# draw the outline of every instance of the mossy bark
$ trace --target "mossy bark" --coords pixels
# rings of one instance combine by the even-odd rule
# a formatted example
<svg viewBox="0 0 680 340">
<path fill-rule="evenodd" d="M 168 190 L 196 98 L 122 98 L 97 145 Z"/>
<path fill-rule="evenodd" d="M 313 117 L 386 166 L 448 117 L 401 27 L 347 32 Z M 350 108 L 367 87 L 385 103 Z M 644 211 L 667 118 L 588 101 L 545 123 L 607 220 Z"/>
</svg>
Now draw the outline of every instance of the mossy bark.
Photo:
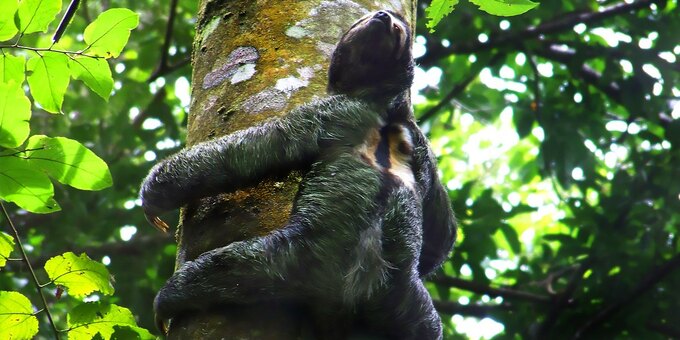
<svg viewBox="0 0 680 340">
<path fill-rule="evenodd" d="M 325 93 L 329 56 L 341 34 L 357 19 L 370 11 L 385 8 L 403 13 L 411 19 L 415 4 L 413 0 L 350 1 L 346 0 L 330 1 L 312 0 L 248 1 L 202 0 L 199 9 L 193 55 L 192 100 L 189 120 L 187 145 L 193 144 L 258 124 L 270 117 L 279 116 L 298 105 Z M 195 258 L 203 252 L 240 240 L 267 233 L 286 224 L 301 174 L 293 172 L 286 179 L 266 181 L 254 187 L 205 199 L 183 210 L 177 236 L 179 245 L 177 266 Z M 309 337 L 310 326 L 306 316 L 286 305 L 265 302 L 248 306 L 226 306 L 199 313 L 189 313 L 175 318 L 170 326 L 169 339 L 297 339 Z"/>
</svg>

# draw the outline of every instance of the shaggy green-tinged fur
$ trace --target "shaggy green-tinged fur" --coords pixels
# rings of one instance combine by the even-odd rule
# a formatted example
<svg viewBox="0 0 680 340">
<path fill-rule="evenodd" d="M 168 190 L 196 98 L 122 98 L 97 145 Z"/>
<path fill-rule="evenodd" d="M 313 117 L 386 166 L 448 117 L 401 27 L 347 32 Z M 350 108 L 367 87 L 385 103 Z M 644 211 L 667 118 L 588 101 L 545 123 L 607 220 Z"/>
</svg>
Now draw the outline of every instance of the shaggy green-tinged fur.
<svg viewBox="0 0 680 340">
<path fill-rule="evenodd" d="M 319 338 L 343 338 L 350 332 L 362 329 L 391 338 L 416 339 L 438 339 L 442 337 L 441 321 L 420 278 L 436 269 L 446 258 L 455 238 L 455 223 L 447 196 L 437 176 L 433 155 L 415 122 L 406 98 L 413 76 L 413 63 L 410 46 L 393 58 L 402 41 L 410 42 L 410 33 L 402 18 L 393 13 L 378 12 L 359 21 L 343 36 L 333 56 L 329 73 L 329 91 L 333 96 L 301 106 L 282 118 L 189 148 L 155 166 L 143 184 L 141 195 L 146 214 L 152 216 L 202 197 L 251 185 L 267 177 L 284 174 L 293 169 L 306 169 L 288 225 L 265 236 L 238 242 L 209 251 L 179 268 L 157 295 L 154 306 L 158 317 L 163 321 L 186 311 L 206 309 L 217 304 L 241 304 L 271 300 L 293 301 L 308 306 L 320 323 Z M 411 136 L 397 141 L 405 143 L 416 184 L 412 187 L 367 158 L 357 148 L 366 142 L 371 131 L 386 131 L 386 127 L 404 128 Z M 391 150 L 377 148 L 375 159 L 389 159 Z M 393 25 L 399 24 L 406 37 L 396 35 Z M 394 137 L 381 133 L 382 140 Z"/>
</svg>

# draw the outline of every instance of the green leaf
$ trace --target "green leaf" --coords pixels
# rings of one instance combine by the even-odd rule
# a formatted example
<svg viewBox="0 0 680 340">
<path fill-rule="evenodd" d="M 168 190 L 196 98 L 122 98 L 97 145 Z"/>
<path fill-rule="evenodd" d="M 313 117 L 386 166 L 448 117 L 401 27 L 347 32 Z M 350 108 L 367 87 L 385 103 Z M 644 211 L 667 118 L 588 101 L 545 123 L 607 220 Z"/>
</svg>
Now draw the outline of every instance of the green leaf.
<svg viewBox="0 0 680 340">
<path fill-rule="evenodd" d="M 134 331 L 139 335 L 141 339 L 154 339 L 155 337 L 145 329 L 137 327 L 135 319 L 132 313 L 126 308 L 111 304 L 105 304 L 100 301 L 95 303 L 84 303 L 74 308 L 67 316 L 67 324 L 69 329 L 68 336 L 69 340 L 90 340 L 99 333 L 102 338 L 109 339 L 116 330 L 116 328 L 122 327 L 126 327 Z"/>
<path fill-rule="evenodd" d="M 3 232 L 0 232 L 0 267 L 5 267 L 6 263 L 9 256 L 14 249 L 15 242 L 13 237 Z"/>
<path fill-rule="evenodd" d="M 522 14 L 536 7 L 540 3 L 533 2 L 529 0 L 469 0 L 475 5 L 479 6 L 479 9 L 493 15 L 502 16 L 514 16 Z"/>
<path fill-rule="evenodd" d="M 99 59 L 86 57 L 78 57 L 69 60 L 69 66 L 71 71 L 71 75 L 76 79 L 83 81 L 87 86 L 101 97 L 107 101 L 113 88 L 113 80 L 108 62 L 102 58 Z"/>
<path fill-rule="evenodd" d="M 139 327 L 131 326 L 114 326 L 114 332 L 111 337 L 111 340 L 134 340 L 132 339 L 141 340 L 154 340 L 157 338 L 147 330 L 143 328 Z"/>
<path fill-rule="evenodd" d="M 514 254 L 520 255 L 521 251 L 521 245 L 517 231 L 509 225 L 505 223 L 500 223 L 500 229 L 505 238 L 507 242 Z"/>
<path fill-rule="evenodd" d="M 0 54 L 0 82 L 9 83 L 11 79 L 18 84 L 22 85 L 24 80 L 25 74 L 25 65 L 26 61 L 24 57 L 20 57 L 14 56 L 6 53 L 4 54 Z"/>
<path fill-rule="evenodd" d="M 36 32 L 46 32 L 49 24 L 54 20 L 56 15 L 60 12 L 62 4 L 62 0 L 22 0 L 19 4 L 18 8 L 19 24 L 20 31 L 25 34 Z"/>
<path fill-rule="evenodd" d="M 45 52 L 41 55 L 37 55 L 29 59 L 27 65 L 27 71 L 32 72 L 27 78 L 33 98 L 37 101 L 44 110 L 53 113 L 59 113 L 70 78 L 68 63 L 68 57 L 61 53 L 49 52 Z"/>
<path fill-rule="evenodd" d="M 49 277 L 55 284 L 64 286 L 70 295 L 79 298 L 84 297 L 95 291 L 98 291 L 105 295 L 113 295 L 114 289 L 110 281 L 110 276 L 108 271 L 104 265 L 98 262 L 92 260 L 84 253 L 79 257 L 71 252 L 67 252 L 61 255 L 53 257 L 46 262 L 44 267 Z"/>
<path fill-rule="evenodd" d="M 63 137 L 57 137 L 53 138 L 42 135 L 33 135 L 29 140 L 26 147 L 26 151 L 23 156 L 32 167 L 43 170 L 51 177 L 64 184 L 83 190 L 100 190 L 112 186 L 112 178 L 106 163 L 90 150 L 77 141 Z"/>
<path fill-rule="evenodd" d="M 0 9 L 2 9 L 0 12 L 0 41 L 5 41 L 10 39 L 15 36 L 18 30 L 14 23 L 14 17 L 18 7 L 18 0 L 0 0 Z"/>
<path fill-rule="evenodd" d="M 92 54 L 109 58 L 118 56 L 129 39 L 130 31 L 139 25 L 139 16 L 134 12 L 125 8 L 116 8 L 107 10 L 98 16 L 91 24 L 87 26 L 84 32 L 84 42 L 88 45 L 85 50 Z"/>
<path fill-rule="evenodd" d="M 453 11 L 454 7 L 458 4 L 459 0 L 432 0 L 430 6 L 425 10 L 426 14 L 426 18 L 429 19 L 425 26 L 430 29 L 430 32 L 434 32 L 434 28 L 442 19 Z"/>
<path fill-rule="evenodd" d="M 15 203 L 20 207 L 30 212 L 37 213 L 50 213 L 58 211 L 61 209 L 57 203 L 53 198 L 54 192 L 53 186 L 46 174 L 40 171 L 30 168 L 28 164 L 17 157 L 5 155 L 0 155 L 0 199 Z"/>
<path fill-rule="evenodd" d="M 0 82 L 0 146 L 7 148 L 15 148 L 21 145 L 29 135 L 30 131 L 29 121 L 31 116 L 31 104 L 20 85 L 12 80 L 8 83 L 4 83 Z"/>
<path fill-rule="evenodd" d="M 0 291 L 0 339 L 31 339 L 38 333 L 38 320 L 33 314 L 32 305 L 27 297 L 17 292 L 9 291 Z"/>
</svg>

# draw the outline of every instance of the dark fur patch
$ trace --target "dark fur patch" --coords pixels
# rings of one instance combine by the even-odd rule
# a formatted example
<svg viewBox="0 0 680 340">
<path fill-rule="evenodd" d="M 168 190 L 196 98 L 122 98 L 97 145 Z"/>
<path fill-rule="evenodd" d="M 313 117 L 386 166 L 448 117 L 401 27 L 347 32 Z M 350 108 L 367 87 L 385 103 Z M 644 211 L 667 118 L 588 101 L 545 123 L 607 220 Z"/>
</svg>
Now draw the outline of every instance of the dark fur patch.
<svg viewBox="0 0 680 340">
<path fill-rule="evenodd" d="M 391 167 L 390 156 L 391 151 L 389 145 L 390 141 L 389 140 L 389 133 L 386 131 L 387 127 L 383 127 L 380 132 L 380 140 L 376 149 L 375 154 L 377 164 L 381 166 L 382 168 L 387 169 Z"/>
</svg>

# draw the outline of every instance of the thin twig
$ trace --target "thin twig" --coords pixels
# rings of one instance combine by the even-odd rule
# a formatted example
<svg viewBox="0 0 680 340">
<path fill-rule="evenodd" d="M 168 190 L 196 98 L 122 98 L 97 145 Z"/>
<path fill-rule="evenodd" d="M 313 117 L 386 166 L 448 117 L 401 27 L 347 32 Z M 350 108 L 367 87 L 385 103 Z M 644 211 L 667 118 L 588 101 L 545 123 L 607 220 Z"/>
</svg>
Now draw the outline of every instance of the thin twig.
<svg viewBox="0 0 680 340">
<path fill-rule="evenodd" d="M 19 154 L 28 152 L 42 150 L 46 148 L 44 147 L 39 147 L 37 148 L 31 148 L 17 151 L 17 152 L 10 154 L 4 155 L 0 155 L 0 157 L 6 157 L 15 156 Z"/>
<path fill-rule="evenodd" d="M 82 6 L 79 8 L 82 8 L 81 13 L 82 11 L 82 17 L 84 18 L 85 22 L 89 24 L 90 23 L 92 22 L 91 16 L 90 16 L 87 3 L 87 0 L 82 0 Z"/>
<path fill-rule="evenodd" d="M 578 268 L 573 272 L 566 287 L 556 300 L 547 316 L 541 324 L 533 338 L 538 339 L 545 339 L 549 338 L 548 334 L 550 329 L 564 310 L 571 302 L 575 291 L 582 279 L 585 272 L 590 266 L 590 261 L 586 260 L 584 263 L 580 264 Z"/>
<path fill-rule="evenodd" d="M 44 48 L 40 48 L 20 45 L 16 44 L 10 45 L 0 45 L 0 50 L 5 48 L 10 49 L 20 49 L 32 51 L 37 53 L 42 52 L 51 52 L 60 53 L 68 55 L 75 55 L 87 57 L 97 59 L 105 58 L 105 57 L 86 54 L 85 50 L 81 51 L 71 51 L 56 49 L 51 48 L 53 47 Z"/>
<path fill-rule="evenodd" d="M 152 99 L 147 107 L 134 118 L 131 124 L 132 128 L 136 130 L 140 129 L 144 121 L 154 113 L 152 108 L 161 103 L 165 100 L 167 94 L 167 90 L 165 85 L 157 90 Z"/>
<path fill-rule="evenodd" d="M 182 68 L 187 65 L 191 62 L 191 57 L 187 57 L 175 63 L 168 65 L 166 65 L 161 71 L 160 69 L 155 72 L 154 73 L 146 82 L 150 83 L 159 78 L 167 74 L 169 74 L 177 70 Z"/>
<path fill-rule="evenodd" d="M 70 23 L 80 3 L 80 0 L 71 0 L 66 12 L 65 13 L 56 29 L 54 34 L 52 38 L 52 45 L 56 44 L 60 39 L 67 27 Z"/>
<path fill-rule="evenodd" d="M 645 49 L 640 48 L 636 43 L 632 43 L 619 42 L 618 47 L 613 47 L 598 45 L 590 45 L 580 41 L 550 40 L 540 40 L 541 45 L 546 46 L 558 46 L 563 50 L 576 50 L 579 58 L 583 60 L 594 59 L 600 59 L 604 56 L 610 59 L 637 59 L 644 58 L 650 63 L 657 65 L 671 71 L 680 72 L 680 64 L 671 62 L 659 56 L 662 50 L 653 48 Z"/>
<path fill-rule="evenodd" d="M 460 95 L 474 79 L 476 79 L 481 71 L 484 67 L 491 66 L 495 64 L 506 55 L 502 53 L 496 53 L 486 64 L 476 63 L 474 68 L 467 77 L 457 84 L 433 107 L 429 109 L 419 117 L 418 121 L 426 121 L 430 119 L 442 109 L 446 105 L 450 103 L 452 99 Z"/>
<path fill-rule="evenodd" d="M 50 311 L 48 307 L 46 299 L 42 291 L 41 287 L 34 270 L 30 262 L 26 253 L 22 242 L 21 241 L 18 231 L 12 221 L 2 201 L 0 201 L 0 207 L 3 213 L 3 214 L 14 234 L 15 239 L 19 247 L 22 257 L 28 268 L 32 276 L 34 284 L 41 298 L 43 305 L 45 311 L 55 336 L 57 340 L 60 338 L 59 330 L 57 328 Z"/>
<path fill-rule="evenodd" d="M 152 82 L 166 72 L 170 66 L 168 62 L 169 56 L 169 51 L 174 31 L 174 25 L 178 4 L 178 0 L 172 0 L 170 5 L 170 9 L 162 49 L 162 53 L 159 62 L 158 66 L 149 78 L 147 82 Z"/>
<path fill-rule="evenodd" d="M 532 85 L 532 91 L 534 94 L 534 99 L 535 107 L 532 108 L 536 115 L 536 119 L 539 125 L 543 125 L 542 108 L 542 98 L 540 89 L 540 85 L 541 77 L 536 63 L 534 59 L 532 54 L 527 51 L 524 51 L 526 56 L 527 61 L 531 69 L 533 74 Z"/>
<path fill-rule="evenodd" d="M 615 102 L 620 103 L 624 102 L 620 87 L 616 82 L 611 82 L 605 85 L 602 81 L 602 75 L 588 65 L 582 64 L 579 60 L 580 66 L 576 67 L 569 67 L 568 70 L 574 74 L 575 78 L 579 78 L 588 84 L 593 86 L 602 92 Z M 535 54 L 541 57 L 555 61 L 567 65 L 571 65 L 576 63 L 577 51 L 560 49 L 555 46 L 550 46 L 545 49 L 538 49 L 534 50 Z"/>
</svg>

